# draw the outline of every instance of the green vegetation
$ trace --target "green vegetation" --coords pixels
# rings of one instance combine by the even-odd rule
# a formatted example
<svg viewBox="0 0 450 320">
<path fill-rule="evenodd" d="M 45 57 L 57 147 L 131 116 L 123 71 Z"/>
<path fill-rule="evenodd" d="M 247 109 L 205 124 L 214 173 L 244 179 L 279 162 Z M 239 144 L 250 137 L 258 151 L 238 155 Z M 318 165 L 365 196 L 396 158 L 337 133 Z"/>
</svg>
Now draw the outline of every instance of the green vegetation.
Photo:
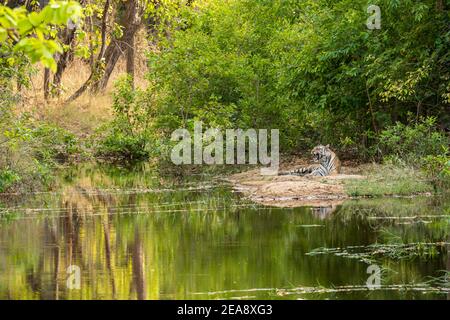
<svg viewBox="0 0 450 320">
<path fill-rule="evenodd" d="M 20 92 L 15 91 L 13 87 L 15 81 L 18 86 L 27 86 L 29 82 L 29 75 L 32 71 L 31 64 L 39 61 L 46 67 L 52 70 L 56 70 L 56 63 L 52 55 L 63 52 L 59 43 L 51 38 L 55 31 L 55 27 L 65 25 L 70 19 L 77 20 L 81 15 L 81 7 L 76 1 L 56 1 L 37 12 L 29 12 L 23 7 L 13 9 L 0 5 L 0 134 L 0 192 L 18 191 L 24 188 L 31 189 L 50 181 L 51 169 L 56 160 L 66 158 L 77 148 L 75 139 L 72 134 L 61 129 L 41 122 L 34 121 L 28 113 L 20 113 L 16 106 L 21 98 Z"/>
<path fill-rule="evenodd" d="M 161 50 L 150 53 L 150 78 L 155 118 L 153 128 L 167 145 L 171 131 L 181 127 L 192 128 L 194 121 L 201 120 L 209 126 L 224 128 L 279 128 L 281 132 L 282 152 L 305 151 L 317 143 L 329 142 L 340 152 L 358 159 L 381 161 L 395 165 L 399 170 L 383 168 L 367 181 L 354 181 L 348 188 L 351 195 L 416 194 L 446 188 L 448 182 L 449 138 L 440 128 L 448 126 L 447 98 L 449 69 L 442 66 L 448 65 L 448 14 L 434 6 L 434 1 L 418 4 L 408 1 L 394 4 L 381 1 L 384 22 L 381 31 L 372 31 L 364 28 L 366 1 L 303 2 L 291 1 L 215 1 L 199 4 L 200 10 L 185 9 L 181 14 L 186 27 L 173 30 L 170 38 L 158 38 Z M 406 11 L 414 12 L 413 16 L 402 15 Z"/>
<path fill-rule="evenodd" d="M 409 126 L 398 122 L 382 131 L 379 137 L 378 149 L 383 156 L 383 161 L 400 167 L 409 167 L 414 170 L 421 169 L 425 175 L 429 183 L 431 183 L 435 190 L 447 188 L 450 184 L 450 154 L 449 149 L 450 141 L 449 136 L 436 129 L 436 118 L 431 117 L 411 121 Z"/>
<path fill-rule="evenodd" d="M 160 42 L 161 50 L 150 54 L 150 78 L 157 92 L 155 103 L 160 126 L 164 130 L 190 126 L 193 120 L 200 119 L 209 125 L 248 128 L 280 128 L 282 148 L 285 152 L 309 149 L 319 143 L 330 143 L 334 148 L 364 157 L 370 156 L 370 147 L 376 144 L 378 135 L 386 127 L 399 121 L 407 123 L 409 111 L 418 116 L 426 114 L 437 116 L 440 125 L 448 126 L 447 96 L 449 92 L 449 56 L 448 10 L 436 8 L 435 1 L 423 1 L 419 4 L 412 1 L 393 2 L 389 1 L 376 1 L 383 13 L 383 24 L 381 30 L 369 30 L 365 27 L 367 1 L 271 1 L 208 1 L 198 10 L 186 9 L 189 14 L 185 21 L 185 27 L 173 31 L 170 37 Z"/>
<path fill-rule="evenodd" d="M 82 16 L 81 7 L 77 1 L 53 1 L 48 5 L 41 9 L 43 10 L 28 12 L 25 7 L 17 7 L 13 9 L 0 4 L 0 35 L 1 51 L 6 59 L 2 57 L 1 64 L 7 68 L 11 69 L 15 68 L 16 61 L 21 63 L 25 56 L 31 63 L 40 62 L 45 66 L 56 72 L 57 65 L 53 57 L 54 53 L 62 53 L 63 49 L 61 45 L 53 39 L 49 38 L 53 35 L 55 31 L 53 27 L 67 24 L 68 20 L 76 21 Z"/>
<path fill-rule="evenodd" d="M 2 133 L 3 144 L 0 154 L 0 192 L 14 192 L 31 190 L 43 185 L 47 185 L 51 182 L 52 172 L 59 164 L 72 160 L 79 154 L 80 150 L 76 137 L 71 133 L 61 128 L 45 123 L 36 123 L 29 118 L 22 118 L 13 122 L 2 121 Z"/>
<path fill-rule="evenodd" d="M 404 196 L 424 193 L 433 192 L 433 187 L 427 180 L 424 174 L 412 167 L 400 166 L 390 164 L 388 165 L 373 165 L 363 173 L 367 175 L 367 179 L 352 179 L 345 182 L 345 190 L 350 196 L 357 197 L 380 197 L 388 195 L 393 195 Z"/>
<path fill-rule="evenodd" d="M 448 270 L 450 207 L 450 0 L 48 0 L 3 0 L 0 5 L 0 290 L 0 299 L 195 299 L 199 298 L 260 299 L 320 297 L 325 298 L 446 298 L 449 292 Z M 193 129 L 195 121 L 220 129 L 279 129 L 281 155 L 298 163 L 316 144 L 330 145 L 345 165 L 360 165 L 368 179 L 344 180 L 346 193 L 359 199 L 320 203 L 308 195 L 314 207 L 282 208 L 258 205 L 234 192 L 218 176 L 250 166 L 174 166 L 168 157 L 174 143 L 170 138 L 175 129 Z M 382 272 L 382 286 L 372 291 L 366 285 L 369 275 L 367 265 L 376 263 Z M 79 266 L 83 274 L 79 291 L 67 286 L 68 266 Z M 367 6 L 378 5 L 381 10 L 381 29 L 369 30 Z M 316 185 L 326 193 L 341 190 L 339 176 L 331 186 Z M 277 187 L 255 184 L 250 187 L 275 193 Z"/>
<path fill-rule="evenodd" d="M 155 137 L 151 130 L 152 110 L 151 102 L 147 97 L 151 93 L 138 90 L 133 90 L 130 77 L 125 77 L 115 83 L 115 90 L 113 96 L 113 103 L 114 119 L 98 130 L 100 137 L 96 139 L 96 146 L 94 147 L 99 157 L 117 161 L 136 161 L 149 159 L 151 155 L 155 155 L 158 148 Z"/>
<path fill-rule="evenodd" d="M 449 136 L 436 129 L 436 119 L 432 117 L 411 121 L 409 126 L 398 122 L 394 126 L 389 126 L 381 132 L 378 138 L 378 143 L 374 146 L 385 165 L 371 166 L 366 171 L 367 179 L 349 180 L 345 185 L 347 193 L 352 196 L 367 196 L 378 197 L 386 195 L 411 195 L 436 191 L 447 190 L 450 183 L 450 169 Z"/>
<path fill-rule="evenodd" d="M 11 151 L 32 145 L 34 152 L 28 155 L 27 167 L 52 167 L 48 162 L 68 160 L 91 154 L 92 158 L 124 163 L 168 159 L 171 132 L 179 128 L 192 129 L 194 121 L 203 121 L 206 126 L 222 128 L 280 128 L 281 153 L 304 153 L 317 144 L 330 144 L 342 159 L 351 159 L 360 162 L 383 162 L 386 166 L 370 175 L 369 181 L 353 181 L 346 187 L 351 195 L 407 194 L 446 190 L 450 186 L 449 145 L 450 59 L 449 3 L 441 0 L 401 1 L 378 0 L 370 3 L 380 6 L 382 15 L 381 30 L 370 30 L 366 27 L 368 2 L 364 0 L 307 1 L 285 0 L 266 1 L 254 0 L 182 0 L 138 1 L 97 0 L 88 2 L 54 1 L 42 8 L 37 3 L 13 9 L 14 0 L 0 6 L 1 121 L 0 143 L 5 146 L 0 153 L 0 170 L 4 187 L 23 180 L 19 171 L 9 160 Z M 34 112 L 27 114 L 18 107 L 25 97 L 23 91 L 39 68 L 32 64 L 39 61 L 45 67 L 43 95 L 47 103 L 76 100 L 85 92 L 95 101 L 95 94 L 105 91 L 116 65 L 123 55 L 127 74 L 116 82 L 112 94 L 112 119 L 98 123 L 96 132 L 74 132 L 54 121 L 44 121 Z M 89 72 L 76 92 L 67 92 L 63 77 L 72 62 L 88 66 Z M 144 81 L 139 81 L 135 62 L 139 57 L 147 68 Z M 143 56 L 137 57 L 138 43 L 145 45 Z M 35 119 L 31 124 L 20 120 L 27 117 Z M 33 111 L 40 107 L 32 104 Z"/>
<path fill-rule="evenodd" d="M 448 146 L 450 142 L 448 136 L 436 129 L 436 118 L 431 117 L 409 121 L 409 126 L 398 122 L 394 125 L 388 127 L 380 133 L 378 146 L 380 152 L 383 156 L 384 160 L 396 164 L 403 164 L 418 167 L 422 166 L 426 157 L 431 156 L 440 156 L 438 155 L 448 156 Z"/>
</svg>

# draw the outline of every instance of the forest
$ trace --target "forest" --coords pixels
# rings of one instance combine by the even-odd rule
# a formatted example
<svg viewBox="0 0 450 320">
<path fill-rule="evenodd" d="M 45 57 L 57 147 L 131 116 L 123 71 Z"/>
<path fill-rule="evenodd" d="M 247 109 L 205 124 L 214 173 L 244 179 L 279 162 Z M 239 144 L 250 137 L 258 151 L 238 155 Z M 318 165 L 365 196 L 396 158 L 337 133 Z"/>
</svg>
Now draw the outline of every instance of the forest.
<svg viewBox="0 0 450 320">
<path fill-rule="evenodd" d="M 1 84 L 0 191 L 38 184 L 60 163 L 89 158 L 123 162 L 167 158 L 171 132 L 178 128 L 192 129 L 194 120 L 204 121 L 205 126 L 221 128 L 276 128 L 280 130 L 281 153 L 303 153 L 318 144 L 330 144 L 344 158 L 362 162 L 390 160 L 402 165 L 425 170 L 430 179 L 445 181 L 448 177 L 448 138 L 450 114 L 449 2 L 444 0 L 428 1 L 371 1 L 382 8 L 380 30 L 366 27 L 368 1 L 229 0 L 225 1 L 206 0 L 50 1 L 10 1 L 0 6 Z"/>
<path fill-rule="evenodd" d="M 8 250 L 0 250 L 0 298 L 41 299 L 163 299 L 234 298 L 239 293 L 244 298 L 320 297 L 335 298 L 447 298 L 449 269 L 450 111 L 450 0 L 0 0 L 0 244 Z M 197 123 L 220 130 L 278 130 L 281 169 L 310 163 L 316 146 L 328 146 L 340 160 L 337 177 L 260 177 L 255 165 L 179 165 L 171 159 L 176 129 L 193 134 Z M 364 286 L 348 287 L 367 279 L 366 265 L 380 265 L 385 282 L 369 296 Z M 81 292 L 65 288 L 65 268 L 75 265 L 82 269 Z"/>
<path fill-rule="evenodd" d="M 371 1 L 382 8 L 380 30 L 366 27 L 368 1 L 229 0 L 225 1 L 206 0 L 50 1 L 9 1 L 0 6 L 1 82 L 0 191 L 33 188 L 45 181 L 58 164 L 89 159 L 125 162 L 167 158 L 171 132 L 178 128 L 192 129 L 194 120 L 204 121 L 205 126 L 221 128 L 276 128 L 280 130 L 281 153 L 300 154 L 319 144 L 330 144 L 344 158 L 362 162 L 393 161 L 397 164 L 425 170 L 431 180 L 448 180 L 448 138 L 450 114 L 449 2 L 444 0 L 428 1 Z"/>
</svg>

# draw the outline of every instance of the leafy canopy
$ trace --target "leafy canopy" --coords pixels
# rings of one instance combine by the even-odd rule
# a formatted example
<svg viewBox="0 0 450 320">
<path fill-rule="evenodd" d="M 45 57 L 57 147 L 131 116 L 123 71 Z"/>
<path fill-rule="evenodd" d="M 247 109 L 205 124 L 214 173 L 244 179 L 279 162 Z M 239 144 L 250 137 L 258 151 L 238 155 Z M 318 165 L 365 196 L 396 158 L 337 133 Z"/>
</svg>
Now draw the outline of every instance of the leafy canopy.
<svg viewBox="0 0 450 320">
<path fill-rule="evenodd" d="M 55 27 L 64 25 L 70 21 L 78 21 L 82 15 L 82 9 L 79 3 L 75 1 L 52 1 L 39 12 L 34 11 L 28 12 L 24 7 L 20 7 L 12 9 L 4 5 L 0 5 L 0 43 L 2 47 L 2 51 L 18 53 L 22 53 L 31 60 L 32 63 L 40 62 L 46 67 L 54 71 L 56 70 L 56 64 L 54 60 L 53 55 L 58 52 L 62 52 L 62 46 L 55 40 L 56 32 Z M 14 59 L 11 55 L 9 62 L 11 65 L 15 63 Z"/>
</svg>

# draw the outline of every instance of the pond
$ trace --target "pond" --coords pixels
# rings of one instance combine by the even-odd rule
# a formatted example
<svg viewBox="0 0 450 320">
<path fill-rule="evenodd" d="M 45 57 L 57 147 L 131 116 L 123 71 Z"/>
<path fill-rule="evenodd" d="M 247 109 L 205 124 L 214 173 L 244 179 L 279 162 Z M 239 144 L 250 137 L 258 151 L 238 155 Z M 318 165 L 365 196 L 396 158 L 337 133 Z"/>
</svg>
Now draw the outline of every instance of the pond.
<svg viewBox="0 0 450 320">
<path fill-rule="evenodd" d="M 203 174 L 160 178 L 151 168 L 129 169 L 99 165 L 85 165 L 64 170 L 54 191 L 17 196 L 12 195 L 0 200 L 0 299 L 446 299 L 450 298 L 449 272 L 450 268 L 450 199 L 446 196 L 348 201 L 341 205 L 323 208 L 302 207 L 285 209 L 261 206 L 245 200 L 218 176 Z"/>
</svg>

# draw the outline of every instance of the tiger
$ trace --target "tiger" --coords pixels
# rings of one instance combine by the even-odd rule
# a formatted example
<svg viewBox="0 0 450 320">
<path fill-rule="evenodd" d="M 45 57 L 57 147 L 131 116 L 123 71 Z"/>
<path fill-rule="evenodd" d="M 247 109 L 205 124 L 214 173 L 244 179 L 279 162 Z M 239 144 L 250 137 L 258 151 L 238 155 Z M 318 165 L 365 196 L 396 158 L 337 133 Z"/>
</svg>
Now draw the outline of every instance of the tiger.
<svg viewBox="0 0 450 320">
<path fill-rule="evenodd" d="M 313 157 L 314 162 L 319 162 L 319 165 L 311 165 L 307 167 L 301 167 L 293 170 L 280 172 L 279 175 L 315 176 L 325 176 L 332 175 L 340 173 L 341 165 L 340 161 L 336 154 L 331 150 L 329 145 L 324 146 L 322 145 L 318 145 L 312 149 L 311 153 Z"/>
</svg>

